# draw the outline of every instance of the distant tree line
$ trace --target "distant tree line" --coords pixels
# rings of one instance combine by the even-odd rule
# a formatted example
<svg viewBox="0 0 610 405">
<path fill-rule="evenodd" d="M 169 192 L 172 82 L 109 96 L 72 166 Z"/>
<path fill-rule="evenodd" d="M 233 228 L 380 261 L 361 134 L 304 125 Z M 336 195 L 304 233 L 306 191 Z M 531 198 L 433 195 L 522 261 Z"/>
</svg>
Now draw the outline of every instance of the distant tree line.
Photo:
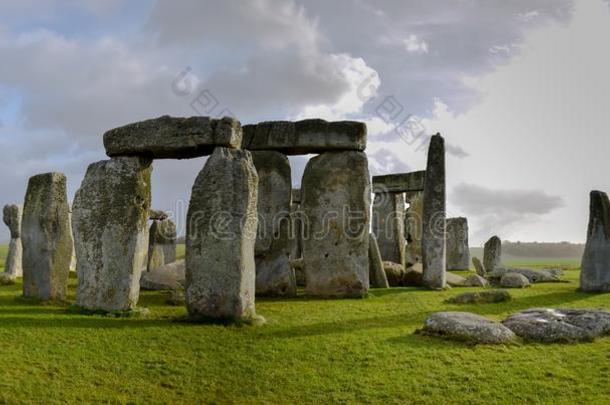
<svg viewBox="0 0 610 405">
<path fill-rule="evenodd" d="M 530 242 L 520 242 L 502 241 L 502 253 L 508 255 L 520 257 L 581 257 L 584 249 L 584 244 L 578 244 L 567 242 L 548 243 Z"/>
</svg>

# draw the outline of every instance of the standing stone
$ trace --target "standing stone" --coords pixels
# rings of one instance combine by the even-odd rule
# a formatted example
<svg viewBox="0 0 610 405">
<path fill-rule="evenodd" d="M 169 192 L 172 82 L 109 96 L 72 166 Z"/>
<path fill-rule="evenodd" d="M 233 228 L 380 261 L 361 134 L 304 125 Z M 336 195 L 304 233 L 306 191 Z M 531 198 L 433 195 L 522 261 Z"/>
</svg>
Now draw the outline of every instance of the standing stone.
<svg viewBox="0 0 610 405">
<path fill-rule="evenodd" d="M 22 205 L 13 204 L 7 205 L 3 208 L 3 217 L 4 223 L 9 227 L 10 237 L 9 247 L 5 263 L 4 272 L 10 277 L 19 277 L 23 275 L 22 264 L 22 249 L 21 232 L 22 210 Z"/>
<path fill-rule="evenodd" d="M 468 270 L 470 266 L 470 254 L 468 240 L 468 226 L 467 219 L 463 217 L 459 217 L 457 218 L 448 218 L 446 224 L 446 235 L 447 240 L 446 245 L 447 253 L 447 270 Z"/>
<path fill-rule="evenodd" d="M 150 180 L 152 168 L 150 159 L 136 157 L 120 157 L 90 164 L 80 188 L 76 193 L 73 205 L 72 223 L 77 259 L 77 274 L 78 280 L 76 305 L 91 310 L 114 311 L 126 311 L 134 309 L 138 301 L 141 270 L 145 263 L 148 238 L 147 222 L 151 199 L 151 189 Z"/>
<path fill-rule="evenodd" d="M 176 227 L 173 221 L 169 219 L 164 219 L 162 220 L 153 220 L 149 230 L 148 256 L 147 271 L 151 271 L 164 265 L 176 261 Z"/>
<path fill-rule="evenodd" d="M 405 201 L 403 193 L 376 193 L 373 204 L 373 232 L 377 239 L 380 252 L 383 260 L 403 264 L 404 262 L 404 247 L 405 243 L 404 230 L 404 223 Z"/>
<path fill-rule="evenodd" d="M 193 186 L 187 217 L 186 252 L 186 277 L 185 296 L 187 309 L 190 315 L 197 318 L 217 320 L 249 320 L 255 318 L 255 266 L 254 253 L 257 225 L 257 202 L 258 176 L 252 161 L 250 152 L 219 147 L 215 150 L 197 177 Z"/>
<path fill-rule="evenodd" d="M 446 211 L 445 166 L 445 154 L 444 139 L 438 134 L 431 137 L 428 153 L 425 186 L 423 195 L 422 242 L 423 280 L 425 287 L 436 289 L 446 288 L 446 256 L 445 252 L 446 238 L 446 225 L 445 221 Z"/>
<path fill-rule="evenodd" d="M 369 276 L 371 287 L 376 288 L 389 288 L 387 277 L 385 273 L 382 259 L 377 242 L 375 235 L 372 232 L 369 236 Z"/>
<path fill-rule="evenodd" d="M 291 228 L 291 171 L 288 159 L 283 153 L 272 151 L 256 151 L 251 153 L 253 162 L 259 177 L 258 192 L 258 228 L 255 249 L 256 273 L 256 294 L 271 296 L 296 296 L 296 285 L 295 274 L 289 263 L 291 244 L 290 232 Z"/>
<path fill-rule="evenodd" d="M 310 159 L 305 169 L 302 181 L 302 208 L 305 219 L 304 225 L 303 256 L 307 283 L 306 290 L 309 295 L 319 296 L 358 297 L 364 296 L 369 289 L 368 264 L 370 210 L 370 179 L 366 154 L 362 152 L 347 151 L 345 152 L 327 152 Z"/>
<path fill-rule="evenodd" d="M 581 265 L 580 282 L 580 290 L 588 292 L 606 292 L 610 291 L 610 203 L 606 193 L 599 191 L 591 191 L 590 196 L 590 212 L 586 243 Z"/>
<path fill-rule="evenodd" d="M 501 242 L 500 238 L 496 236 L 492 236 L 484 245 L 483 264 L 486 272 L 490 273 L 494 271 L 496 267 L 501 267 Z"/>
<path fill-rule="evenodd" d="M 300 209 L 301 203 L 301 194 L 300 189 L 292 189 L 291 198 L 291 222 L 292 226 L 290 235 L 292 240 L 292 244 L 290 258 L 294 260 L 302 257 L 302 221 Z"/>
<path fill-rule="evenodd" d="M 422 227 L 423 205 L 423 191 L 419 191 L 415 192 L 406 192 L 406 201 L 409 205 L 405 212 L 405 237 L 406 241 L 405 254 L 405 263 L 406 267 L 410 267 L 417 263 L 422 263 Z"/>
<path fill-rule="evenodd" d="M 65 300 L 73 242 L 69 226 L 69 207 L 67 199 L 66 178 L 63 173 L 47 173 L 30 177 L 25 198 L 21 230 L 23 247 L 23 296 L 46 300 Z"/>
<path fill-rule="evenodd" d="M 480 260 L 476 257 L 472 257 L 472 262 L 476 272 L 476 274 L 482 277 L 484 277 L 486 276 L 486 272 L 484 267 Z"/>
</svg>

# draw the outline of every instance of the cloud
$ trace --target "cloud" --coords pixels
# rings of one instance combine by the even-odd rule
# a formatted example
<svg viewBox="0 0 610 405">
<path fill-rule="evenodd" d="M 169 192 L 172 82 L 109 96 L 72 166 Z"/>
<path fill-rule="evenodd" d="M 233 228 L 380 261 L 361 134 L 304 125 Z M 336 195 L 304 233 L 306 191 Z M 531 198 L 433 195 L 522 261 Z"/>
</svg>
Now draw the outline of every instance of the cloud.
<svg viewBox="0 0 610 405">
<path fill-rule="evenodd" d="M 471 218 L 476 220 L 478 227 L 473 233 L 474 239 L 486 239 L 495 234 L 501 235 L 512 232 L 525 223 L 537 222 L 540 217 L 564 206 L 564 200 L 559 195 L 551 195 L 539 190 L 513 190 L 491 189 L 478 185 L 465 183 L 455 186 L 449 197 L 454 205 Z"/>
<path fill-rule="evenodd" d="M 421 40 L 415 35 L 411 35 L 402 41 L 403 42 L 408 53 L 415 53 L 413 54 L 422 53 L 428 53 L 428 46 L 426 42 Z"/>
</svg>

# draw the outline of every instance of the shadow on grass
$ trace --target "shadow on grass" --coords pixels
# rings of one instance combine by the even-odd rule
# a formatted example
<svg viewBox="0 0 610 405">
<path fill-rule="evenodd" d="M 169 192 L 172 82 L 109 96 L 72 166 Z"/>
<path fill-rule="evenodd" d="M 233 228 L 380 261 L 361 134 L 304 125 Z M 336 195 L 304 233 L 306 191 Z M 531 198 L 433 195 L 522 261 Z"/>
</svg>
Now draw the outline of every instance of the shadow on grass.
<svg viewBox="0 0 610 405">
<path fill-rule="evenodd" d="M 370 329 L 391 328 L 402 326 L 406 327 L 419 324 L 427 316 L 428 312 L 416 313 L 406 313 L 382 317 L 376 317 L 353 319 L 340 321 L 323 322 L 295 327 L 270 333 L 266 336 L 272 337 L 285 338 L 305 337 L 336 334 L 350 333 L 356 331 L 361 331 Z"/>
</svg>

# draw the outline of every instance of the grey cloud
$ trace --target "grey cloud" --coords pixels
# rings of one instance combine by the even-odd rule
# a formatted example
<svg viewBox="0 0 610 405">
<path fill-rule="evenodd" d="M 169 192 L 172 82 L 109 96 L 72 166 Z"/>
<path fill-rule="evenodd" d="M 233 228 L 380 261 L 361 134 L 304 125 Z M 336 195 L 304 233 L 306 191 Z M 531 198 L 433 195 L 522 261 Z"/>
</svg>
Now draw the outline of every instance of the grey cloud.
<svg viewBox="0 0 610 405">
<path fill-rule="evenodd" d="M 562 207 L 564 203 L 560 196 L 550 195 L 540 190 L 503 190 L 491 189 L 474 184 L 462 183 L 454 187 L 450 197 L 451 201 L 467 215 L 476 219 L 480 227 L 474 231 L 474 239 L 484 240 L 494 234 L 501 234 L 505 231 L 513 229 L 526 221 L 531 222 L 536 221 L 542 216 Z"/>
</svg>

